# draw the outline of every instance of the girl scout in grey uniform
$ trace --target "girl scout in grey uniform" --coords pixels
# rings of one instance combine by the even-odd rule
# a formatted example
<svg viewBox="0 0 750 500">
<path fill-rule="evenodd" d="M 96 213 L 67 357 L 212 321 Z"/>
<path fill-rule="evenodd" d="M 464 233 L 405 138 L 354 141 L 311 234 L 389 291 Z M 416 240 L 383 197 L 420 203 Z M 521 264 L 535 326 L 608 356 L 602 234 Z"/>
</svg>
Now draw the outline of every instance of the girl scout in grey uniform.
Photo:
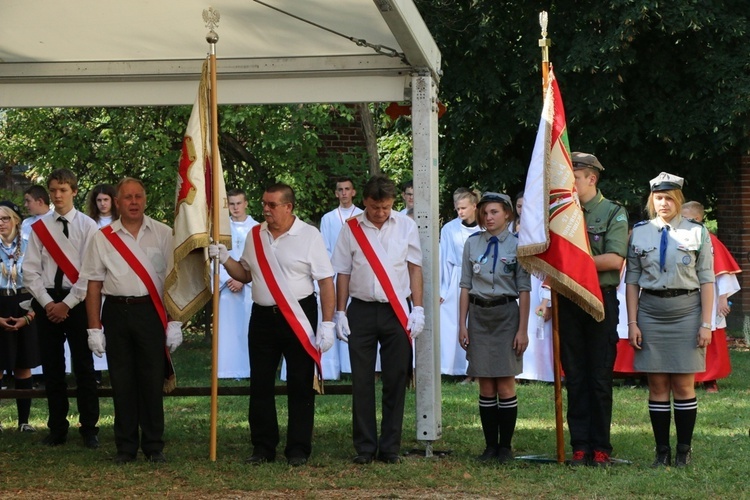
<svg viewBox="0 0 750 500">
<path fill-rule="evenodd" d="M 671 421 L 670 392 L 673 397 L 674 415 L 677 438 L 675 465 L 681 468 L 690 462 L 692 436 L 697 414 L 697 402 L 694 387 L 694 374 L 705 370 L 705 347 L 710 343 L 714 277 L 712 247 L 707 229 L 701 224 L 681 216 L 683 178 L 666 173 L 662 173 L 650 181 L 651 192 L 647 206 L 651 220 L 635 224 L 630 240 L 627 260 L 626 291 L 629 337 L 631 345 L 636 349 L 634 369 L 647 373 L 649 388 L 649 412 L 656 444 L 656 457 L 652 467 L 672 465 L 669 436 Z"/>
<path fill-rule="evenodd" d="M 459 322 L 459 343 L 467 352 L 468 367 L 467 376 L 477 378 L 479 386 L 479 409 L 486 445 L 485 451 L 477 458 L 481 461 L 497 460 L 501 463 L 512 460 L 511 442 L 517 418 L 517 399 L 515 389 L 515 376 L 522 372 L 523 353 L 528 345 L 527 326 L 529 314 L 529 292 L 531 288 L 529 274 L 518 264 L 516 255 L 517 239 L 507 228 L 513 217 L 512 201 L 508 195 L 488 192 L 484 194 L 477 206 L 478 225 L 485 230 L 469 237 L 463 249 L 462 273 L 460 281 Z"/>
</svg>

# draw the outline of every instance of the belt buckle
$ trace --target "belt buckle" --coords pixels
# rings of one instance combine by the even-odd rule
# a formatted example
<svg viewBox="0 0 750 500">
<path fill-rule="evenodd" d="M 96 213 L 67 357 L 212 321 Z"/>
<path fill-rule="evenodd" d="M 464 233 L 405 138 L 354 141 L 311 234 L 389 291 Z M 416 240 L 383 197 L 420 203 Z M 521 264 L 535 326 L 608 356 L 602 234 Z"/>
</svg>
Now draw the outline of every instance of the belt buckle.
<svg viewBox="0 0 750 500">
<path fill-rule="evenodd" d="M 279 314 L 280 312 L 278 305 L 274 305 L 273 307 L 272 305 L 272 310 L 273 314 Z"/>
</svg>

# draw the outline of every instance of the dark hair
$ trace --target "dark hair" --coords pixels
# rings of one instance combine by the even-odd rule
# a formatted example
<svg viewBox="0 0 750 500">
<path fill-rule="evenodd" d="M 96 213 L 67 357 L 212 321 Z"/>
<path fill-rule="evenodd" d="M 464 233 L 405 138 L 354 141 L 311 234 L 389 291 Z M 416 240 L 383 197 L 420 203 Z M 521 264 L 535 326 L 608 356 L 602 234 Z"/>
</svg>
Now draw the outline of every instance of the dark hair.
<svg viewBox="0 0 750 500">
<path fill-rule="evenodd" d="M 363 189 L 363 198 L 366 199 L 368 198 L 374 201 L 380 201 L 390 199 L 395 199 L 396 195 L 396 187 L 394 182 L 384 175 L 380 174 L 373 176 L 368 180 Z"/>
<path fill-rule="evenodd" d="M 96 201 L 99 194 L 103 194 L 109 196 L 111 201 L 111 210 L 110 214 L 113 221 L 118 219 L 119 215 L 114 201 L 117 195 L 115 187 L 109 184 L 97 184 L 90 192 L 88 196 L 87 207 L 87 215 L 88 215 L 97 222 L 99 222 L 101 216 Z"/>
<path fill-rule="evenodd" d="M 350 182 L 354 187 L 354 183 L 351 177 L 347 176 L 341 176 L 336 179 L 336 184 L 346 182 Z"/>
<path fill-rule="evenodd" d="M 41 199 L 48 207 L 50 203 L 50 198 L 48 193 L 46 189 L 41 185 L 32 185 L 25 190 L 23 194 L 28 194 L 33 200 L 37 201 Z"/>
<path fill-rule="evenodd" d="M 233 188 L 227 191 L 227 198 L 234 196 L 243 196 L 246 201 L 247 201 L 247 197 L 246 193 L 243 189 L 239 188 Z"/>
<path fill-rule="evenodd" d="M 411 188 L 413 189 L 413 179 L 403 183 L 401 191 L 405 193 L 406 189 Z"/>
<path fill-rule="evenodd" d="M 77 182 L 77 176 L 70 170 L 66 168 L 61 168 L 53 171 L 49 176 L 47 180 L 47 187 L 48 189 L 52 180 L 56 181 L 61 184 L 68 184 L 73 191 L 77 191 L 78 187 Z"/>
<path fill-rule="evenodd" d="M 283 183 L 276 183 L 269 186 L 264 191 L 270 193 L 278 192 L 282 192 L 282 198 L 283 202 L 287 203 L 291 203 L 293 210 L 296 206 L 296 199 L 295 194 L 293 189 L 290 185 Z"/>
</svg>

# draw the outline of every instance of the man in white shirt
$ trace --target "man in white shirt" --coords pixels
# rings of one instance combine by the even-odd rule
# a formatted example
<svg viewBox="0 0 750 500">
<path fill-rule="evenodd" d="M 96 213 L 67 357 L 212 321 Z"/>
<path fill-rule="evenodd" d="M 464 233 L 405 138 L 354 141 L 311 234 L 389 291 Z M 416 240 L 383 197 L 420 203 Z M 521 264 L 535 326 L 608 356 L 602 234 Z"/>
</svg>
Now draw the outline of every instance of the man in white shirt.
<svg viewBox="0 0 750 500">
<path fill-rule="evenodd" d="M 165 345 L 172 352 L 182 343 L 181 322 L 168 322 L 162 298 L 165 277 L 173 261 L 172 228 L 145 215 L 146 193 L 143 183 L 139 179 L 125 178 L 118 184 L 115 201 L 120 218 L 96 233 L 88 249 L 82 275 L 88 282 L 86 300 L 88 323 L 88 347 L 100 358 L 107 349 L 115 416 L 114 429 L 117 452 L 113 462 L 123 464 L 135 461 L 139 446 L 149 462 L 165 462 L 163 434 L 164 429 L 163 392 L 171 361 L 165 354 Z M 102 309 L 102 296 L 106 297 Z"/>
<path fill-rule="evenodd" d="M 321 220 L 320 230 L 324 240 L 329 257 L 331 257 L 340 232 L 346 220 L 362 213 L 362 209 L 352 203 L 356 194 L 351 178 L 347 177 L 337 179 L 335 193 L 336 197 L 339 201 L 339 207 L 325 214 Z M 347 344 L 336 338 L 333 348 L 325 353 L 322 358 L 324 373 L 327 379 L 338 379 L 341 373 L 351 373 L 351 366 Z"/>
<path fill-rule="evenodd" d="M 349 342 L 352 371 L 353 401 L 353 443 L 357 454 L 352 461 L 357 464 L 368 464 L 375 458 L 386 463 L 399 463 L 406 387 L 412 362 L 412 341 L 424 328 L 422 256 L 416 224 L 413 220 L 392 210 L 397 188 L 386 176 L 376 175 L 363 188 L 365 211 L 344 225 L 334 250 L 333 264 L 337 277 L 336 331 L 340 339 Z M 378 342 L 380 346 L 383 389 L 381 435 L 378 441 L 376 419 L 375 386 L 375 364 Z M 411 297 L 413 308 L 408 312 L 407 297 Z M 352 319 L 350 330 L 348 318 Z"/>
<path fill-rule="evenodd" d="M 409 180 L 403 184 L 402 193 L 402 198 L 404 203 L 404 207 L 400 213 L 407 215 L 413 218 L 414 200 L 414 195 L 413 180 Z"/>
<path fill-rule="evenodd" d="M 220 285 L 219 314 L 218 378 L 249 378 L 251 374 L 248 346 L 248 330 L 252 305 L 252 285 L 235 280 L 221 266 L 219 279 Z M 227 193 L 231 227 L 232 248 L 229 254 L 234 260 L 239 260 L 244 249 L 247 236 L 252 228 L 258 224 L 247 212 L 248 203 L 245 192 L 240 189 L 230 189 Z"/>
<path fill-rule="evenodd" d="M 274 184 L 265 190 L 262 200 L 264 223 L 252 229 L 239 262 L 231 257 L 223 244 L 209 245 L 209 256 L 218 257 L 231 277 L 243 283 L 252 282 L 253 307 L 249 329 L 249 350 L 252 373 L 250 384 L 249 422 L 253 452 L 246 462 L 252 466 L 274 461 L 280 437 L 275 404 L 275 385 L 276 373 L 282 354 L 287 361 L 288 417 L 287 441 L 284 453 L 290 466 L 306 465 L 311 449 L 314 415 L 314 386 L 315 368 L 320 362 L 320 353 L 329 349 L 333 343 L 333 323 L 334 301 L 333 270 L 320 232 L 314 227 L 301 221 L 293 212 L 296 202 L 293 189 L 285 184 Z M 313 281 L 318 281 L 323 322 L 318 325 L 318 313 Z"/>
<path fill-rule="evenodd" d="M 33 305 L 36 314 L 49 416 L 48 420 L 49 434 L 42 443 L 49 446 L 63 445 L 67 440 L 69 424 L 67 418 L 69 407 L 65 374 L 64 343 L 68 340 L 77 389 L 77 403 L 80 424 L 79 431 L 87 448 L 99 448 L 98 431 L 99 406 L 92 354 L 87 345 L 87 322 L 84 302 L 88 280 L 78 275 L 84 261 L 85 249 L 98 228 L 92 219 L 76 210 L 73 203 L 77 190 L 77 177 L 69 169 L 57 169 L 48 176 L 48 189 L 55 208 L 53 213 L 42 218 L 33 225 L 23 265 L 24 281 L 34 298 Z"/>
</svg>

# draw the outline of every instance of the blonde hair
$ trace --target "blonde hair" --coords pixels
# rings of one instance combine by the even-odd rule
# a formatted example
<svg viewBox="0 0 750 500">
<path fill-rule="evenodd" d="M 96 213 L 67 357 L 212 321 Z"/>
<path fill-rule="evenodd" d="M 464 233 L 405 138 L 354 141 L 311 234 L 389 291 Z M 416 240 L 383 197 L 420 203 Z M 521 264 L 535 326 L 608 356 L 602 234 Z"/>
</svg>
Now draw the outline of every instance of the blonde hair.
<svg viewBox="0 0 750 500">
<path fill-rule="evenodd" d="M 17 213 L 12 209 L 4 205 L 0 205 L 0 214 L 10 217 L 13 224 L 13 227 L 11 233 L 11 239 L 16 239 L 16 244 L 15 257 L 16 261 L 20 258 L 21 250 L 21 236 L 20 231 L 21 219 Z"/>
<path fill-rule="evenodd" d="M 657 214 L 654 203 L 653 198 L 655 193 L 660 193 L 674 200 L 676 207 L 676 213 L 678 214 L 681 212 L 684 201 L 684 197 L 683 193 L 681 189 L 670 189 L 672 190 L 667 190 L 651 192 L 648 199 L 647 204 L 647 210 L 650 218 L 652 219 L 656 218 Z"/>
<path fill-rule="evenodd" d="M 455 190 L 453 194 L 453 198 L 454 206 L 460 201 L 464 199 L 468 199 L 473 205 L 477 204 L 481 196 L 476 190 L 472 190 L 465 188 L 460 187 Z"/>
<path fill-rule="evenodd" d="M 702 222 L 705 216 L 705 211 L 704 207 L 700 202 L 694 201 L 688 201 L 682 205 L 682 211 L 687 211 L 694 215 L 696 220 Z"/>
</svg>

